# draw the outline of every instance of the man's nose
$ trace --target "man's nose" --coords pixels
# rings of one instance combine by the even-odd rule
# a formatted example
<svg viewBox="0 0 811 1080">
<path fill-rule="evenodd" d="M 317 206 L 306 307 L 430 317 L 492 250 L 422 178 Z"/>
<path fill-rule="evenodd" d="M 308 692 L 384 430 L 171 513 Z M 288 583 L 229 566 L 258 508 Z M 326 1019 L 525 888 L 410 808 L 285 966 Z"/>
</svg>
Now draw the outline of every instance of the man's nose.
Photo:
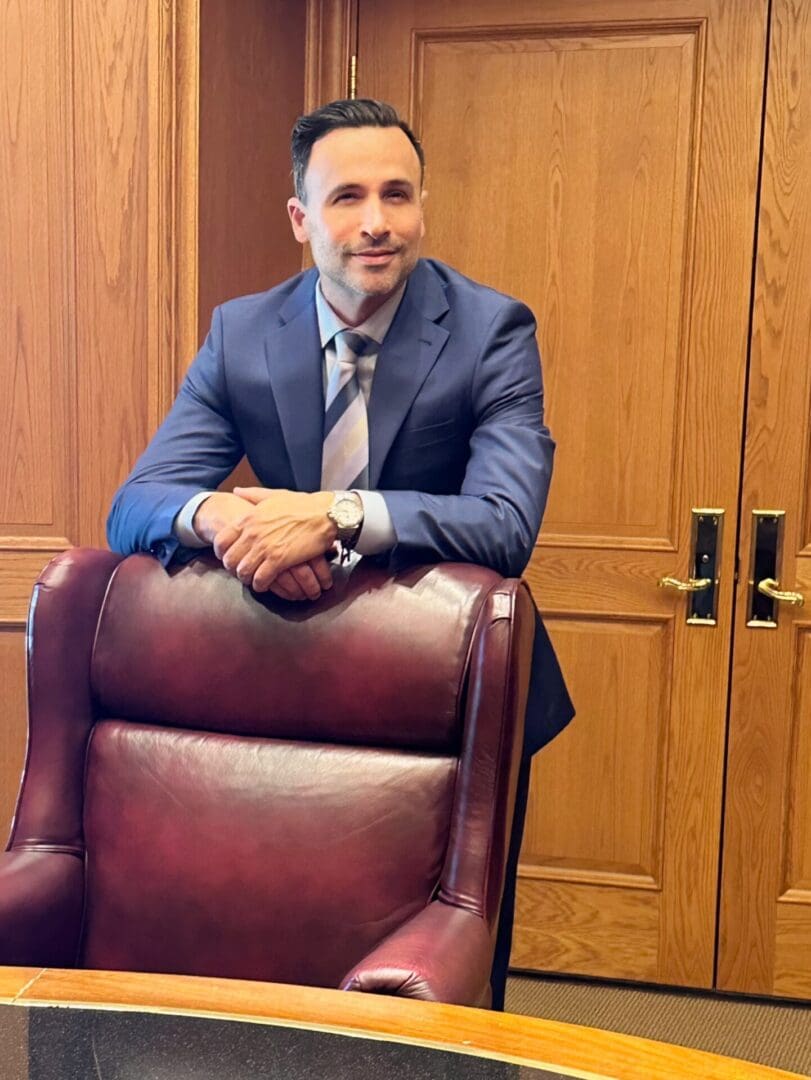
<svg viewBox="0 0 811 1080">
<path fill-rule="evenodd" d="M 383 204 L 379 199 L 369 199 L 364 207 L 364 214 L 361 226 L 364 233 L 373 238 L 378 239 L 386 235 L 389 231 Z"/>
</svg>

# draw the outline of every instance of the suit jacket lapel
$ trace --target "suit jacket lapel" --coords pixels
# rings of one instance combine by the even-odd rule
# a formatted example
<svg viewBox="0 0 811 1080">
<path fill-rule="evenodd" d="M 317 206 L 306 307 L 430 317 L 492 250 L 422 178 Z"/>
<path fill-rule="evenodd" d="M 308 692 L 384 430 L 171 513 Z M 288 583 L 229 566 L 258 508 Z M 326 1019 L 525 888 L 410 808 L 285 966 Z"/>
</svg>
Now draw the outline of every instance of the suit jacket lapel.
<svg viewBox="0 0 811 1080">
<path fill-rule="evenodd" d="M 448 310 L 447 300 L 438 278 L 427 264 L 420 262 L 410 276 L 403 300 L 378 355 L 369 405 L 370 456 L 369 473 L 369 488 L 376 488 L 388 452 L 419 390 L 437 359 L 449 335 L 448 331 L 436 325 L 435 321 Z"/>
<path fill-rule="evenodd" d="M 313 270 L 305 275 L 279 311 L 281 323 L 266 335 L 265 344 L 267 366 L 276 407 L 297 489 L 304 491 L 317 491 L 320 487 L 324 411 L 322 355 L 314 297 L 317 272 Z"/>
</svg>

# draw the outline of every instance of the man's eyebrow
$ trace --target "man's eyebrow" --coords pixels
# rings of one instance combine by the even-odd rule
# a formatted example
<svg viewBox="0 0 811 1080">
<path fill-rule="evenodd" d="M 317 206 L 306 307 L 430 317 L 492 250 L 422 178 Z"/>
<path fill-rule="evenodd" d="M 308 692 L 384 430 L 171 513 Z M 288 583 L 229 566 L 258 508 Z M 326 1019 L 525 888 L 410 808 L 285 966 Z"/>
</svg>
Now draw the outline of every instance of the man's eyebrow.
<svg viewBox="0 0 811 1080">
<path fill-rule="evenodd" d="M 338 185 L 329 191 L 328 198 L 331 198 L 343 192 L 361 189 L 363 185 L 358 182 L 349 182 Z"/>
</svg>

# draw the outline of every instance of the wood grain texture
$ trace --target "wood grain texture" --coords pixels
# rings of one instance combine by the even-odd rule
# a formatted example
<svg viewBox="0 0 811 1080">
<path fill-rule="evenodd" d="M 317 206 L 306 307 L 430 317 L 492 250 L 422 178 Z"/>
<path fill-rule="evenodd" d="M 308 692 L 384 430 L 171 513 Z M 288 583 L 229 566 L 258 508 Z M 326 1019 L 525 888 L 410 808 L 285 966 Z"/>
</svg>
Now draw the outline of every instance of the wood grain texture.
<svg viewBox="0 0 811 1080">
<path fill-rule="evenodd" d="M 673 618 L 665 616 L 660 620 L 547 620 L 547 628 L 554 634 L 559 657 L 581 714 L 601 718 L 594 726 L 572 724 L 535 762 L 522 851 L 520 874 L 538 870 L 551 877 L 578 871 L 580 880 L 606 881 L 606 874 L 614 884 L 627 875 L 633 888 L 645 881 L 649 888 L 662 888 L 661 864 L 664 812 L 662 797 L 670 721 L 668 693 L 672 648 Z M 628 709 L 627 688 L 636 687 L 635 709 Z"/>
<path fill-rule="evenodd" d="M 407 999 L 276 984 L 130 973 L 45 970 L 35 982 L 15 999 L 17 1003 L 96 1005 L 260 1021 L 348 1034 L 363 1034 L 531 1065 L 556 1066 L 593 1077 L 618 1080 L 674 1080 L 692 1075 L 707 1080 L 797 1080 L 796 1074 L 679 1047 L 580 1026 Z"/>
<path fill-rule="evenodd" d="M 0 379 L 4 388 L 0 398 L 0 534 L 34 544 L 51 536 L 75 536 L 75 500 L 71 467 L 74 445 L 71 423 L 74 391 L 75 361 L 70 313 L 73 288 L 72 185 L 70 122 L 70 4 L 51 5 L 42 0 L 7 3 L 0 17 L 0 97 L 5 104 L 0 114 L 0 258 L 0 337 L 5 344 L 0 360 Z"/>
<path fill-rule="evenodd" d="M 0 147 L 0 337 L 5 344 L 0 357 L 0 561 L 0 682 L 3 716 L 0 732 L 0 834 L 5 842 L 17 796 L 26 742 L 26 715 L 24 631 L 32 585 L 51 555 L 69 545 L 77 536 L 75 407 L 74 282 L 71 44 L 71 5 L 34 1 L 6 3 L 0 11 Z"/>
<path fill-rule="evenodd" d="M 51 555 L 75 543 L 104 545 L 104 522 L 112 495 L 168 405 L 173 384 L 175 327 L 178 317 L 175 262 L 182 237 L 176 227 L 175 131 L 184 95 L 175 85 L 179 46 L 187 43 L 178 24 L 197 0 L 158 0 L 150 5 L 49 3 L 7 3 L 0 11 L 0 94 L 6 103 L 0 121 L 0 169 L 8 182 L 0 186 L 0 269 L 4 286 L 0 303 L 0 334 L 14 346 L 2 352 L 0 375 L 12 392 L 0 396 L 0 626 L 15 629 L 25 622 L 32 584 Z M 7 714 L 7 727 L 19 734 L 25 730 L 24 698 L 16 698 L 17 715 Z M 5 808 L 16 794 L 15 790 L 0 789 L 0 804 Z"/>
<path fill-rule="evenodd" d="M 199 227 L 199 341 L 207 334 L 213 307 L 227 298 L 263 290 L 297 273 L 301 265 L 301 248 L 292 235 L 285 200 L 293 194 L 289 145 L 292 124 L 303 110 L 304 94 L 305 8 L 298 0 L 243 0 L 236 5 L 217 0 L 200 0 L 199 168 L 198 187 Z"/>
<path fill-rule="evenodd" d="M 16 803 L 25 756 L 27 739 L 26 706 L 25 629 L 21 626 L 16 628 L 0 628 L 0 686 L 2 690 L 2 712 L 0 722 L 0 851 L 5 848 Z"/>
<path fill-rule="evenodd" d="M 104 524 L 112 496 L 146 442 L 148 428 L 150 383 L 149 312 L 150 297 L 148 221 L 151 107 L 148 24 L 148 7 L 115 0 L 103 6 L 76 4 L 73 26 L 77 294 L 76 299 L 76 333 L 78 364 L 77 422 L 79 433 L 78 482 L 80 501 L 79 543 L 92 546 L 104 546 Z"/>
<path fill-rule="evenodd" d="M 787 780 L 785 787 L 785 817 L 784 828 L 785 844 L 782 863 L 781 897 L 794 897 L 795 903 L 801 896 L 807 912 L 811 913 L 811 769 L 809 765 L 811 761 L 811 624 L 797 620 L 794 625 L 792 659 L 793 683 L 792 687 Z M 806 945 L 811 956 L 811 933 Z M 809 966 L 809 979 L 811 982 L 811 966 Z"/>
<path fill-rule="evenodd" d="M 174 94 L 171 118 L 171 139 L 173 151 L 174 183 L 171 195 L 173 211 L 175 243 L 172 253 L 173 304 L 170 321 L 174 341 L 170 344 L 172 364 L 172 394 L 176 393 L 189 361 L 199 346 L 198 328 L 199 258 L 198 243 L 199 203 L 199 105 L 200 51 L 199 0 L 174 0 L 172 7 L 174 14 L 172 45 L 174 76 Z"/>
<path fill-rule="evenodd" d="M 549 421 L 559 442 L 555 482 L 546 513 L 546 532 L 564 545 L 572 535 L 606 547 L 651 536 L 673 544 L 677 494 L 676 437 L 685 360 L 679 341 L 679 306 L 672 301 L 684 291 L 693 100 L 690 91 L 699 55 L 698 32 L 541 32 L 506 31 L 487 37 L 475 28 L 467 32 L 421 31 L 414 40 L 414 120 L 443 181 L 435 186 L 428 176 L 427 251 L 465 269 L 472 277 L 519 296 L 542 315 L 539 338 L 546 366 Z M 486 222 L 492 213 L 492 187 L 483 181 L 481 154 L 474 149 L 487 147 L 489 169 L 514 191 L 544 193 L 526 200 L 482 244 L 468 244 L 465 221 Z M 511 139 L 493 143 L 488 136 L 510 110 L 520 120 L 522 151 L 516 156 Z M 489 88 L 473 108 L 462 109 L 477 84 Z"/>
<path fill-rule="evenodd" d="M 187 250 L 189 238 L 183 231 L 185 201 L 196 207 L 196 200 L 188 190 L 184 169 L 187 131 L 191 112 L 196 113 L 197 99 L 188 82 L 189 34 L 197 35 L 197 0 L 158 0 L 148 6 L 150 154 L 147 201 L 151 220 L 146 221 L 148 278 L 149 282 L 147 371 L 149 383 L 146 405 L 148 430 L 154 430 L 170 407 L 175 391 L 178 346 L 184 340 L 185 290 L 189 255 L 196 258 L 196 249 Z"/>
<path fill-rule="evenodd" d="M 514 942 L 510 960 L 512 968 L 531 969 L 537 966 L 537 956 L 544 956 L 551 970 L 564 970 L 578 975 L 599 976 L 610 969 L 613 978 L 659 982 L 659 932 L 661 896 L 658 892 L 631 889 L 626 881 L 614 886 L 588 879 L 581 883 L 570 881 L 539 881 L 522 879 L 516 907 Z"/>
<path fill-rule="evenodd" d="M 336 99 L 345 98 L 348 94 L 348 64 L 350 56 L 357 51 L 357 34 L 358 0 L 306 0 L 306 48 L 304 112 L 310 112 L 320 105 Z"/>
<path fill-rule="evenodd" d="M 807 645 L 809 624 L 806 610 L 781 605 L 777 630 L 754 630 L 746 626 L 749 583 L 745 574 L 739 582 L 732 681 L 718 971 L 718 984 L 722 989 L 811 997 L 811 902 L 800 897 L 811 867 L 811 808 L 807 763 L 795 755 L 808 753 Z M 809 511 L 811 366 L 811 107 L 811 10 L 796 0 L 774 0 L 772 14 L 754 300 L 742 498 L 741 565 L 748 566 L 752 532 L 752 510 L 762 506 L 786 510 L 783 554 L 778 576 L 784 590 L 811 583 Z"/>
<path fill-rule="evenodd" d="M 42 973 L 43 969 L 19 967 L 0 967 L 0 1001 L 7 1003 L 12 1001 Z"/>
<path fill-rule="evenodd" d="M 519 910 L 542 912 L 552 903 L 559 914 L 554 936 L 530 915 L 520 918 L 514 945 L 525 966 L 642 979 L 696 986 L 712 985 L 719 842 L 736 526 L 729 520 L 720 561 L 719 620 L 713 629 L 685 625 L 685 598 L 656 588 L 660 576 L 690 576 L 691 508 L 723 506 L 732 519 L 737 505 L 765 47 L 767 3 L 748 0 L 585 0 L 581 3 L 414 0 L 385 10 L 361 4 L 359 15 L 359 94 L 389 99 L 416 123 L 427 153 L 427 249 L 458 268 L 528 302 L 536 313 L 545 375 L 547 412 L 559 449 L 547 518 L 527 577 L 572 681 L 578 714 L 570 730 L 540 756 L 532 788 L 525 876 L 519 880 Z M 586 929 L 607 888 L 616 889 L 605 918 L 615 919 L 617 952 L 603 924 L 599 946 L 590 946 Z M 646 924 L 633 948 L 634 912 L 656 898 L 656 928 Z M 668 625 L 666 650 L 656 651 L 640 626 Z M 595 625 L 613 626 L 596 642 Z"/>
<path fill-rule="evenodd" d="M 0 628 L 24 626 L 27 618 L 29 604 L 34 582 L 56 552 L 46 550 L 36 551 L 7 551 L 0 554 Z"/>
<path fill-rule="evenodd" d="M 249 0 L 236 6 L 219 0 L 198 0 L 197 84 L 191 89 L 198 101 L 197 158 L 187 182 L 192 189 L 196 210 L 194 246 L 196 254 L 193 303 L 197 320 L 193 344 L 186 336 L 183 342 L 186 352 L 178 355 L 177 386 L 208 331 L 214 306 L 232 297 L 265 290 L 301 270 L 302 249 L 292 236 L 285 204 L 292 193 L 289 136 L 296 118 L 304 111 L 307 10 L 298 0 Z M 253 485 L 258 482 L 245 459 L 220 487 L 230 491 L 235 484 Z"/>
<path fill-rule="evenodd" d="M 807 893 L 797 902 L 786 902 L 787 897 L 783 897 L 777 905 L 774 934 L 774 965 L 773 984 L 776 993 L 790 998 L 811 999 L 811 935 L 809 931 L 809 909 L 811 905 L 811 895 Z"/>
</svg>

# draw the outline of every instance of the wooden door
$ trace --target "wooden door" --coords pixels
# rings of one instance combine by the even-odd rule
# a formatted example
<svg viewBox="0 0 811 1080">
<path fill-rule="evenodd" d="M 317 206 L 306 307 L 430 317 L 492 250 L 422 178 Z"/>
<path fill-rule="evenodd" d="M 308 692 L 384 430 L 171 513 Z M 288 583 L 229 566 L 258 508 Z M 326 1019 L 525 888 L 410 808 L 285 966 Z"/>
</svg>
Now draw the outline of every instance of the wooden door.
<svg viewBox="0 0 811 1080">
<path fill-rule="evenodd" d="M 418 0 L 388 4 L 358 0 L 358 95 L 389 99 L 410 119 L 424 143 L 428 160 L 427 253 L 528 302 L 538 316 L 550 424 L 559 445 L 551 497 L 538 547 L 527 574 L 565 669 L 579 714 L 569 729 L 536 759 L 519 882 L 513 966 L 699 986 L 712 985 L 736 523 L 767 18 L 766 0 Z M 685 598 L 656 587 L 661 576 L 690 577 L 691 508 L 725 509 L 717 625 L 687 625 Z"/>
<path fill-rule="evenodd" d="M 737 591 L 719 948 L 718 986 L 723 989 L 811 998 L 811 497 L 811 124 L 811 7 L 800 0 L 775 0 L 773 5 L 757 254 L 751 364 L 745 447 L 739 582 Z M 782 556 L 776 575 L 782 590 L 804 593 L 805 607 L 776 604 L 777 626 L 750 626 L 750 557 L 756 510 L 776 510 L 784 512 Z"/>
</svg>

